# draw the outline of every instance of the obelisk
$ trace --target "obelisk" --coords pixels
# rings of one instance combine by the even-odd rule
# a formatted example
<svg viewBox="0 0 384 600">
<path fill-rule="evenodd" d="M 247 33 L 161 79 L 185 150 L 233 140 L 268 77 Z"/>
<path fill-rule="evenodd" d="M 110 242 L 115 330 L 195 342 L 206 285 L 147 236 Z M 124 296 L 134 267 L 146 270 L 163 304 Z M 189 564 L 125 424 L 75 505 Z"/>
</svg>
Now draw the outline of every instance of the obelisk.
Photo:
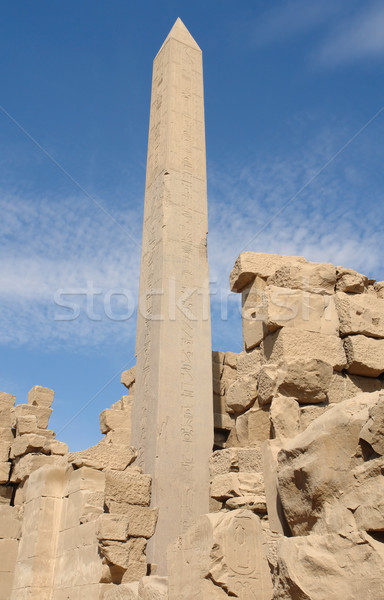
<svg viewBox="0 0 384 600">
<path fill-rule="evenodd" d="M 140 466 L 152 476 L 152 506 L 160 508 L 155 536 L 149 542 L 147 555 L 150 562 L 157 564 L 158 574 L 166 574 L 166 547 L 186 530 L 200 515 L 209 511 L 209 459 L 213 443 L 213 429 L 209 279 L 207 256 L 207 204 L 202 52 L 180 19 L 177 20 L 154 60 L 149 132 L 136 351 L 137 359 L 136 382 L 132 424 L 132 444 L 138 448 Z"/>
</svg>

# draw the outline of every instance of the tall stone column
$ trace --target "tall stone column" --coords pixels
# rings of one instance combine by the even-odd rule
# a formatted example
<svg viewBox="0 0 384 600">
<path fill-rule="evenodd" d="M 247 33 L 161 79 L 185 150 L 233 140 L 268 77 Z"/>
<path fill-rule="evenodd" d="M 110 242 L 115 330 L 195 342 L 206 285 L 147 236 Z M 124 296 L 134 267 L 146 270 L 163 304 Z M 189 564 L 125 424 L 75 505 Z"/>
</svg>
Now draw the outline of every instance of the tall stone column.
<svg viewBox="0 0 384 600">
<path fill-rule="evenodd" d="M 209 486 L 209 472 L 208 463 L 213 443 L 213 429 L 209 279 L 206 242 L 207 224 L 206 167 L 202 64 L 202 52 L 182 22 L 178 18 L 154 61 L 149 133 L 137 335 L 136 343 L 137 369 L 132 431 L 132 442 L 139 450 L 139 463 L 153 478 L 152 505 L 159 507 L 159 518 L 155 534 L 148 548 L 149 561 L 158 565 L 158 574 L 166 574 L 166 546 L 186 530 L 200 515 L 208 512 Z"/>
</svg>

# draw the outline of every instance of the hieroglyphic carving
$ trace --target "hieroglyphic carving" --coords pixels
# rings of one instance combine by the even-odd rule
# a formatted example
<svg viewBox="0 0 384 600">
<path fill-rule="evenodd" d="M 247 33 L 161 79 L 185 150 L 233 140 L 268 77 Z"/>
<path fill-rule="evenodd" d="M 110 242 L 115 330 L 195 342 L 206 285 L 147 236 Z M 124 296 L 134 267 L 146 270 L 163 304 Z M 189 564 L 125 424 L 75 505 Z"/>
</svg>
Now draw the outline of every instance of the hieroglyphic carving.
<svg viewBox="0 0 384 600">
<path fill-rule="evenodd" d="M 202 68 L 201 51 L 179 19 L 154 60 L 148 152 L 140 288 L 140 305 L 136 344 L 137 370 L 133 420 L 132 441 L 139 451 L 139 465 L 153 475 L 152 503 L 160 508 L 156 534 L 147 547 L 150 559 L 158 564 L 158 573 L 165 573 L 166 545 L 187 529 L 199 515 L 208 511 L 209 474 L 208 465 L 213 436 L 211 378 L 210 318 L 207 306 L 209 277 L 205 245 L 207 230 L 206 180 Z"/>
<path fill-rule="evenodd" d="M 247 510 L 237 510 L 227 513 L 213 513 L 202 516 L 177 541 L 169 547 L 168 554 L 169 600 L 195 600 L 211 600 L 217 590 L 226 590 L 228 597 L 235 597 L 241 600 L 271 600 L 273 592 L 271 578 L 267 561 L 262 546 L 262 531 L 259 517 Z"/>
</svg>

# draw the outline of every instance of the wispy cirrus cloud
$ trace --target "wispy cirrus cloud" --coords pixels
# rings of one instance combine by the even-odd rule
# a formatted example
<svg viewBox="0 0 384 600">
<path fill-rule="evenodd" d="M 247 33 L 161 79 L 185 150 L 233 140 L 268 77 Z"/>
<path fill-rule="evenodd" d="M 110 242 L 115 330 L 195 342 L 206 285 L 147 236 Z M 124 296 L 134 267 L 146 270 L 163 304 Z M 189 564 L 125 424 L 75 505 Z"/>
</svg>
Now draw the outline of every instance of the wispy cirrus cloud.
<svg viewBox="0 0 384 600">
<path fill-rule="evenodd" d="M 375 2 L 366 4 L 357 14 L 345 19 L 330 31 L 323 42 L 318 52 L 318 59 L 321 63 L 332 66 L 357 60 L 368 58 L 376 58 L 384 55 L 384 6 L 382 2 Z"/>
<path fill-rule="evenodd" d="M 326 0 L 320 3 L 311 3 L 304 0 L 291 0 L 283 5 L 280 4 L 267 9 L 254 26 L 252 32 L 252 42 L 257 45 L 267 45 L 275 43 L 284 43 L 294 37 L 298 38 L 311 35 L 311 47 L 308 55 L 312 63 L 332 67 L 353 61 L 362 59 L 379 57 L 384 54 L 384 6 L 380 0 L 369 0 L 363 4 L 353 0 Z"/>
</svg>

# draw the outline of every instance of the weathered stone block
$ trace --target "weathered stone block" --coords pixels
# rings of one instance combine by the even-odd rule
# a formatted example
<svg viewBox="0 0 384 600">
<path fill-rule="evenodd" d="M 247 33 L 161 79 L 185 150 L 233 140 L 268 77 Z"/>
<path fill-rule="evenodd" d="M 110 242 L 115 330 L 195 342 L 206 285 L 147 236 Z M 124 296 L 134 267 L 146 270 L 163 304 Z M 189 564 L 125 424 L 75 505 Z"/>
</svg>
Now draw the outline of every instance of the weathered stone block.
<svg viewBox="0 0 384 600">
<path fill-rule="evenodd" d="M 41 407 L 50 408 L 54 399 L 55 392 L 48 388 L 40 386 L 35 386 L 28 392 L 28 404 Z"/>
<path fill-rule="evenodd" d="M 272 276 L 283 264 L 292 262 L 295 263 L 305 264 L 306 260 L 302 257 L 288 256 L 273 254 L 262 253 L 244 252 L 239 255 L 230 274 L 230 287 L 232 292 L 241 292 L 244 288 L 252 283 L 256 276 L 266 279 Z"/>
<path fill-rule="evenodd" d="M 136 378 L 136 366 L 133 366 L 132 368 L 123 372 L 121 376 L 121 382 L 127 389 L 131 389 L 135 382 Z"/>
<path fill-rule="evenodd" d="M 112 430 L 121 429 L 131 430 L 131 411 L 128 409 L 124 410 L 106 409 L 100 414 L 100 428 L 102 433 L 106 433 Z"/>
<path fill-rule="evenodd" d="M 238 413 L 242 413 L 253 405 L 257 397 L 256 380 L 252 377 L 248 376 L 238 380 L 231 384 L 226 394 L 226 404 L 229 412 Z"/>
<path fill-rule="evenodd" d="M 14 406 L 16 397 L 14 395 L 3 392 L 0 392 L 0 410 L 4 408 L 11 408 Z"/>
<path fill-rule="evenodd" d="M 84 490 L 88 492 L 95 491 L 104 491 L 105 483 L 105 475 L 103 472 L 87 467 L 82 467 L 70 473 L 68 487 L 68 493 L 71 494 L 80 490 Z"/>
<path fill-rule="evenodd" d="M 124 514 L 128 519 L 128 535 L 134 537 L 139 537 L 150 538 L 154 533 L 158 516 L 158 509 L 141 506 L 133 505 L 127 503 L 115 502 L 111 500 L 108 504 L 109 511 L 113 514 Z"/>
<path fill-rule="evenodd" d="M 14 408 L 16 420 L 20 417 L 29 416 L 35 416 L 37 421 L 37 426 L 42 429 L 46 429 L 53 409 L 47 407 L 30 405 L 31 404 L 19 404 Z"/>
<path fill-rule="evenodd" d="M 230 473 L 218 475 L 213 478 L 211 485 L 211 496 L 216 499 L 222 501 L 232 497 L 250 495 L 257 495 L 264 494 L 264 483 L 262 473 L 242 473 Z"/>
<path fill-rule="evenodd" d="M 106 496 L 106 501 L 110 500 L 118 502 L 126 502 L 131 504 L 135 504 L 143 506 L 148 506 L 150 502 L 151 488 L 151 476 L 142 474 L 133 471 L 131 472 L 127 470 L 122 472 L 107 471 L 106 472 L 106 486 L 105 490 Z"/>
<path fill-rule="evenodd" d="M 278 363 L 282 361 L 291 362 L 307 361 L 311 359 L 319 360 L 330 364 L 336 371 L 340 371 L 347 366 L 347 361 L 341 339 L 336 336 L 322 334 L 308 331 L 307 332 L 289 328 L 282 328 L 282 329 L 266 337 L 262 344 L 262 357 L 271 363 Z"/>
<path fill-rule="evenodd" d="M 379 391 L 383 388 L 383 382 L 379 379 L 341 373 L 333 373 L 327 394 L 330 403 L 338 403 L 350 398 L 362 392 L 366 392 L 367 393 Z"/>
<path fill-rule="evenodd" d="M 322 263 L 306 262 L 301 264 L 290 262 L 279 267 L 272 276 L 268 278 L 268 285 L 272 285 L 294 289 L 298 289 L 320 294 L 334 294 L 336 282 L 336 267 L 329 263 Z"/>
<path fill-rule="evenodd" d="M 31 415 L 27 416 L 20 416 L 16 418 L 16 433 L 19 435 L 37 433 L 37 419 L 35 415 Z"/>
<path fill-rule="evenodd" d="M 273 399 L 270 410 L 270 418 L 276 438 L 293 438 L 300 432 L 300 408 L 298 402 L 293 398 L 278 395 Z"/>
<path fill-rule="evenodd" d="M 370 337 L 379 338 L 384 338 L 384 299 L 380 299 L 373 295 L 367 294 L 352 294 L 354 295 L 338 292 L 335 296 L 335 301 L 340 323 L 340 332 L 343 335 L 360 334 Z"/>
<path fill-rule="evenodd" d="M 47 441 L 45 437 L 39 435 L 32 433 L 34 434 L 25 434 L 16 438 L 11 447 L 10 455 L 11 459 L 22 456 L 29 453 L 35 453 L 40 452 L 48 454 L 49 452 L 47 445 Z"/>
<path fill-rule="evenodd" d="M 366 337 L 362 335 L 357 335 L 345 338 L 344 343 L 345 350 L 348 362 L 348 373 L 371 377 L 376 377 L 384 372 L 384 339 L 375 339 Z"/>
<path fill-rule="evenodd" d="M 336 291 L 343 292 L 353 293 L 355 294 L 359 293 L 360 294 L 364 292 L 368 285 L 368 277 L 365 276 L 352 269 L 349 269 L 339 266 L 337 268 L 337 274 Z"/>
<path fill-rule="evenodd" d="M 0 462 L 0 484 L 5 484 L 8 482 L 10 471 L 11 464 L 8 462 Z"/>
<path fill-rule="evenodd" d="M 250 409 L 247 413 L 248 417 L 248 445 L 253 446 L 258 446 L 265 440 L 270 438 L 270 425 L 269 412 L 268 408 L 254 408 Z"/>
<path fill-rule="evenodd" d="M 126 541 L 128 538 L 129 521 L 127 515 L 103 513 L 97 520 L 97 528 L 96 533 L 99 540 L 105 540 Z"/>
</svg>

